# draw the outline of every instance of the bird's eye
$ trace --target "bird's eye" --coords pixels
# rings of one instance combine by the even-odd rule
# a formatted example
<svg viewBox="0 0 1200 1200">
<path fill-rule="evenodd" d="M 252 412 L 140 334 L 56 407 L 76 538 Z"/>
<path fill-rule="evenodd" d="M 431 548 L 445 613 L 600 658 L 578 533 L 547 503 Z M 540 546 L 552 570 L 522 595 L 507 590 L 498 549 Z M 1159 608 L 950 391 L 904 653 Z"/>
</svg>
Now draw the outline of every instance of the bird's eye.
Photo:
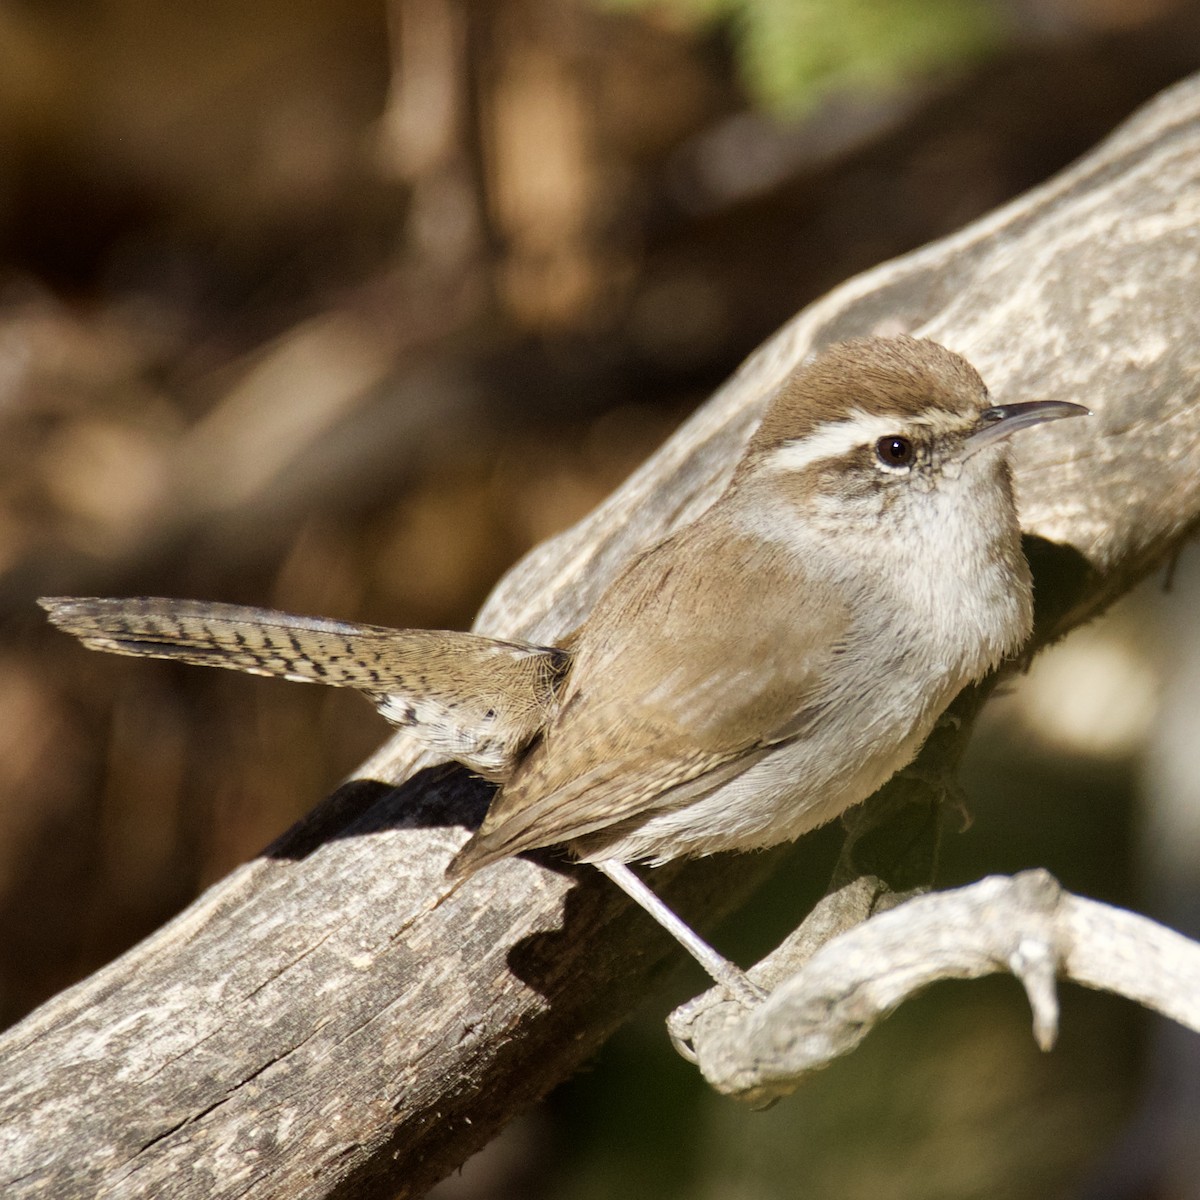
<svg viewBox="0 0 1200 1200">
<path fill-rule="evenodd" d="M 910 466 L 913 461 L 915 453 L 912 441 L 906 437 L 898 435 L 888 435 L 878 440 L 875 449 L 878 460 L 885 466 L 897 468 Z"/>
</svg>

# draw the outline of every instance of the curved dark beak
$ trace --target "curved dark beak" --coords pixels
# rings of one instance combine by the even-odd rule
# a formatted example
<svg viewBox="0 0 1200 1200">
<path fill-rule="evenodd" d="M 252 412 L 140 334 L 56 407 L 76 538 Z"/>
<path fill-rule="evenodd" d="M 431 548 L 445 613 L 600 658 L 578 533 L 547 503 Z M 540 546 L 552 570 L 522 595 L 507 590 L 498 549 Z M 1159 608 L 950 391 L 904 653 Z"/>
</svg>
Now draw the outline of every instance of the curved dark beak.
<svg viewBox="0 0 1200 1200">
<path fill-rule="evenodd" d="M 965 438 L 965 449 L 968 456 L 1009 437 L 1019 430 L 1049 421 L 1078 416 L 1091 416 L 1090 410 L 1080 405 L 1062 401 L 1033 401 L 992 407 L 981 413 L 977 427 Z"/>
</svg>

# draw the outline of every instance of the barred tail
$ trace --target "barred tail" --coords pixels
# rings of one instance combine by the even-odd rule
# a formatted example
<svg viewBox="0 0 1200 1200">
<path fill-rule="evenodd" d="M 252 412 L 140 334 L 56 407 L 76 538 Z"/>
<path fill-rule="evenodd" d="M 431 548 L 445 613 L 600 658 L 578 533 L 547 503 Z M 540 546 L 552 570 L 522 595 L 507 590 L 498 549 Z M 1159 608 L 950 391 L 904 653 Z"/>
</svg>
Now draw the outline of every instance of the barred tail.
<svg viewBox="0 0 1200 1200">
<path fill-rule="evenodd" d="M 297 681 L 356 688 L 366 693 L 388 720 L 417 734 L 431 749 L 461 761 L 490 778 L 503 778 L 557 706 L 559 688 L 569 668 L 570 655 L 559 649 L 459 632 L 391 628 L 297 616 L 272 610 L 213 603 L 155 598 L 110 599 L 53 597 L 38 600 L 54 624 L 90 648 L 128 655 L 169 659 Z"/>
<path fill-rule="evenodd" d="M 38 600 L 56 626 L 78 637 L 87 648 L 129 655 L 163 658 L 294 680 L 364 688 L 383 683 L 370 662 L 398 631 L 321 619 L 298 617 L 272 610 L 224 604 L 142 597 L 125 599 L 51 597 Z"/>
</svg>

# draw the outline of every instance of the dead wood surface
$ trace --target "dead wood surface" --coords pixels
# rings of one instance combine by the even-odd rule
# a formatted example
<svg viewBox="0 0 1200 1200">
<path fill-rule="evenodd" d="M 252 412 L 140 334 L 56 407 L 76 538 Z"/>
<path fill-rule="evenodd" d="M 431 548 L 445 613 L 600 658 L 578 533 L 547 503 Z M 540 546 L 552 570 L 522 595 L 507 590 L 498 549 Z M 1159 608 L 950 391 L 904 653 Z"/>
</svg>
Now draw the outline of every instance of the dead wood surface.
<svg viewBox="0 0 1200 1200">
<path fill-rule="evenodd" d="M 1047 871 L 1033 869 L 1011 878 L 991 877 L 962 888 L 916 897 L 826 942 L 752 1011 L 730 1003 L 704 1007 L 699 1031 L 690 1012 L 672 1015 L 673 1034 L 691 1047 L 706 1079 L 718 1090 L 758 1106 L 791 1093 L 806 1074 L 853 1050 L 882 1018 L 930 984 L 944 979 L 973 979 L 1003 971 L 1014 973 L 1024 986 L 1033 1012 L 1033 1034 L 1042 1049 L 1051 1049 L 1058 1035 L 1058 978 L 1122 995 L 1200 1032 L 1200 945 L 1142 916 L 1065 892 Z"/>
<path fill-rule="evenodd" d="M 182 915 L 105 969 L 47 1003 L 0 1039 L 0 1190 L 6 1196 L 377 1197 L 418 1195 L 581 1062 L 635 1006 L 674 951 L 604 882 L 553 864 L 509 860 L 449 895 L 441 873 L 487 794 L 459 771 L 431 769 L 393 790 L 421 764 L 398 738 L 270 850 L 213 887 Z M 897 327 L 934 337 L 969 356 L 1003 401 L 1055 396 L 1087 403 L 1097 415 L 1085 430 L 1070 422 L 1019 443 L 1018 484 L 1039 585 L 1039 641 L 1059 635 L 1133 584 L 1178 544 L 1200 514 L 1200 81 L 1168 91 L 1073 169 L 958 234 L 851 281 L 805 311 L 768 343 L 675 438 L 587 521 L 535 551 L 501 583 L 477 622 L 488 633 L 551 639 L 571 628 L 626 557 L 704 507 L 720 487 L 771 388 L 812 347 L 843 337 Z M 770 868 L 771 856 L 746 856 L 656 873 L 662 892 L 697 922 L 737 902 Z"/>
</svg>

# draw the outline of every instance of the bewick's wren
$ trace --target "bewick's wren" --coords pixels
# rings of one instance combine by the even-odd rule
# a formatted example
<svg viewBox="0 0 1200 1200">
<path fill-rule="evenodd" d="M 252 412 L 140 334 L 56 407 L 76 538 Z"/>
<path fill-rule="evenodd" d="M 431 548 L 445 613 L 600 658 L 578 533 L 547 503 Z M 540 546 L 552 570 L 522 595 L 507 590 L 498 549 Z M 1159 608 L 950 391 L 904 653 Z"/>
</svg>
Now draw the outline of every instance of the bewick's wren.
<svg viewBox="0 0 1200 1200">
<path fill-rule="evenodd" d="M 654 897 L 625 864 L 763 847 L 795 838 L 863 800 L 910 760 L 956 692 L 1020 649 L 1031 628 L 1031 580 L 1021 549 L 1004 440 L 1019 428 L 1088 411 L 1058 400 L 990 407 L 980 376 L 963 359 L 931 341 L 861 339 L 835 346 L 793 374 L 775 396 L 723 494 L 700 517 L 632 561 L 600 597 L 588 618 L 557 649 L 451 632 L 399 631 L 220 605 L 164 600 L 45 599 L 52 620 L 93 648 L 182 660 L 361 689 L 392 723 L 409 729 L 429 747 L 502 784 L 484 821 L 449 866 L 463 876 L 513 853 L 558 844 L 601 868 L 679 937 L 721 983 L 745 993 L 743 978 Z"/>
</svg>

